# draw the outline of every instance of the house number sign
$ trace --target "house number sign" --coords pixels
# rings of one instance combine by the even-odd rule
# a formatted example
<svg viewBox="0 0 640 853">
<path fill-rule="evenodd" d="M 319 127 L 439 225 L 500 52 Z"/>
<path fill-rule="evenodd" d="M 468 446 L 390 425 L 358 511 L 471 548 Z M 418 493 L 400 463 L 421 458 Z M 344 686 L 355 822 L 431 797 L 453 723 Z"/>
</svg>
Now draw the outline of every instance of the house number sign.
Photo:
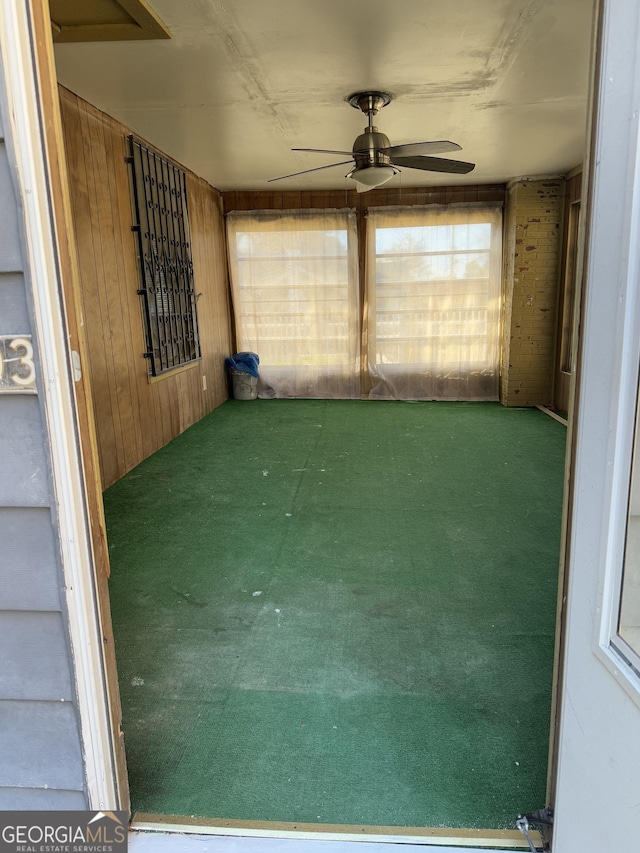
<svg viewBox="0 0 640 853">
<path fill-rule="evenodd" d="M 0 393 L 36 393 L 34 354 L 31 335 L 5 335 L 0 337 Z"/>
</svg>

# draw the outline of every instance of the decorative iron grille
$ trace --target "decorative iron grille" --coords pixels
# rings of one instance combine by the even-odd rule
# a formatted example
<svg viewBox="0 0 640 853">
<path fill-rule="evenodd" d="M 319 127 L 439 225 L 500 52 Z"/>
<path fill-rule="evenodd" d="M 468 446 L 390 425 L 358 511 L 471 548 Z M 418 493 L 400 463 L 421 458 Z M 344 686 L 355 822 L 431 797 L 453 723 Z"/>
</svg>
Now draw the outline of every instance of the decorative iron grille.
<svg viewBox="0 0 640 853">
<path fill-rule="evenodd" d="M 185 172 L 129 135 L 129 154 L 127 161 L 131 168 L 133 197 L 134 223 L 131 229 L 136 233 L 141 283 L 138 293 L 141 299 L 147 349 L 144 355 L 149 359 L 151 375 L 156 376 L 199 358 L 200 353 L 187 201 Z"/>
</svg>

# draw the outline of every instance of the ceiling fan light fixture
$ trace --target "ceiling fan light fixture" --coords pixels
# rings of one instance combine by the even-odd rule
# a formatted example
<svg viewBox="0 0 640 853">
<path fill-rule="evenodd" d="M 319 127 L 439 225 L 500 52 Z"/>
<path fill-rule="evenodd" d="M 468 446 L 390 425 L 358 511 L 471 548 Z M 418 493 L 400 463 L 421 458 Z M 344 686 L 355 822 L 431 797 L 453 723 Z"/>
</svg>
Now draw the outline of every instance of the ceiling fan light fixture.
<svg viewBox="0 0 640 853">
<path fill-rule="evenodd" d="M 391 179 L 397 171 L 391 165 L 369 165 L 355 169 L 351 174 L 350 177 L 357 182 L 365 185 L 371 188 L 377 187 L 382 185 Z"/>
<path fill-rule="evenodd" d="M 386 184 L 395 174 L 400 174 L 400 167 L 424 171 L 463 175 L 473 170 L 475 164 L 461 161 L 436 157 L 432 155 L 461 149 L 459 145 L 448 140 L 438 140 L 391 145 L 389 138 L 373 125 L 373 117 L 393 100 L 391 94 L 375 91 L 353 93 L 347 100 L 350 105 L 364 113 L 368 119 L 368 124 L 354 142 L 351 151 L 310 148 L 293 148 L 295 152 L 349 155 L 353 160 L 313 168 L 271 179 L 269 182 L 285 179 L 353 163 L 353 168 L 345 177 L 355 180 L 359 194 Z"/>
</svg>

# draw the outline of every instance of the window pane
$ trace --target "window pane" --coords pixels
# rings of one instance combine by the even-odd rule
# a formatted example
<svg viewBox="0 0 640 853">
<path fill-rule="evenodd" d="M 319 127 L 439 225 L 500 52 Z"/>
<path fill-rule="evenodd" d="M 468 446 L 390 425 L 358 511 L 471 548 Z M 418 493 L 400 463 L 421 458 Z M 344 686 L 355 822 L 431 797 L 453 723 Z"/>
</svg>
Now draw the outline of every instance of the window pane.
<svg viewBox="0 0 640 853">
<path fill-rule="evenodd" d="M 335 211 L 302 212 L 230 214 L 227 219 L 231 272 L 239 348 L 256 352 L 260 358 L 260 374 L 271 385 L 276 396 L 347 397 L 359 395 L 359 322 L 355 215 L 351 212 Z"/>
<path fill-rule="evenodd" d="M 451 209 L 415 208 L 370 211 L 368 221 L 368 361 L 373 380 L 372 396 L 387 399 L 498 399 L 498 374 L 501 253 L 500 246 L 501 214 L 498 208 L 481 209 L 477 207 Z"/>
</svg>

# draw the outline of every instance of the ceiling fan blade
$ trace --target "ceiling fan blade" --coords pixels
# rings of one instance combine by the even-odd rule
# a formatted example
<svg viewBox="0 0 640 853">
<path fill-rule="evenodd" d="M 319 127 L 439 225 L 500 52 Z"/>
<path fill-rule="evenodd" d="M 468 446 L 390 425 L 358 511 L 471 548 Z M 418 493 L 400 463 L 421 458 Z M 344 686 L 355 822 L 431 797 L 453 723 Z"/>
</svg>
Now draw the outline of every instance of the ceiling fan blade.
<svg viewBox="0 0 640 853">
<path fill-rule="evenodd" d="M 430 155 L 444 153 L 448 151 L 461 150 L 461 146 L 453 142 L 442 140 L 441 141 L 421 142 L 392 146 L 381 151 L 393 157 L 397 156 Z"/>
<path fill-rule="evenodd" d="M 351 151 L 343 151 L 324 149 L 297 148 L 296 148 L 290 149 L 295 152 L 320 153 L 327 153 L 343 155 L 349 156 L 353 155 Z"/>
<path fill-rule="evenodd" d="M 272 182 L 282 180 L 288 178 L 306 174 L 312 172 L 318 171 L 342 165 L 351 164 L 351 160 L 345 161 L 311 169 L 305 170 L 299 172 L 277 177 L 277 178 L 270 179 L 266 182 Z"/>
<path fill-rule="evenodd" d="M 475 168 L 475 164 L 454 160 L 434 157 L 420 156 L 412 157 L 393 157 L 391 161 L 393 165 L 429 171 L 440 172 L 455 174 L 466 174 Z"/>
</svg>

